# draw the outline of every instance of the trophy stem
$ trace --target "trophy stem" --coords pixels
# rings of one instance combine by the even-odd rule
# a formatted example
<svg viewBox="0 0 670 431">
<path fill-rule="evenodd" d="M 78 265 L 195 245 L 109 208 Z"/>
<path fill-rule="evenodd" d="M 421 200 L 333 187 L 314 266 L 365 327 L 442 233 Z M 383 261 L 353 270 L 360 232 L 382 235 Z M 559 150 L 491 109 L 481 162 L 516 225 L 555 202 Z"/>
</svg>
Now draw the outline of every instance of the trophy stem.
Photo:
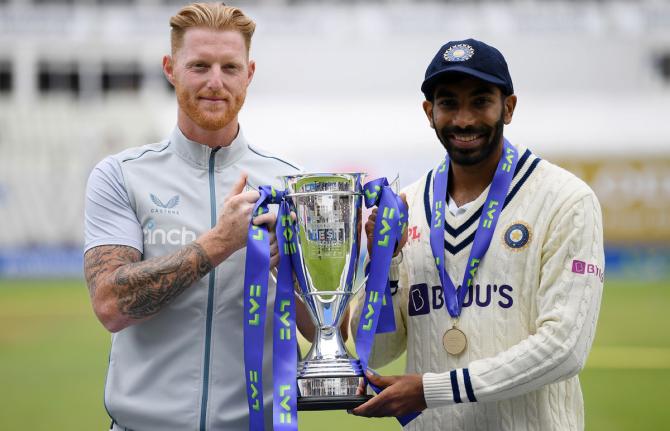
<svg viewBox="0 0 670 431">
<path fill-rule="evenodd" d="M 299 391 L 298 410 L 329 410 L 350 409 L 362 404 L 369 399 L 370 395 L 356 395 L 359 386 L 363 380 L 363 371 L 359 361 L 350 355 L 343 341 L 339 328 L 330 326 L 317 328 L 316 336 L 312 347 L 304 359 L 298 366 L 298 385 Z"/>
<path fill-rule="evenodd" d="M 317 327 L 315 337 L 311 348 L 305 358 L 305 361 L 320 361 L 325 360 L 329 361 L 341 359 L 351 360 L 352 358 L 347 350 L 338 327 L 326 326 L 324 327 Z"/>
</svg>

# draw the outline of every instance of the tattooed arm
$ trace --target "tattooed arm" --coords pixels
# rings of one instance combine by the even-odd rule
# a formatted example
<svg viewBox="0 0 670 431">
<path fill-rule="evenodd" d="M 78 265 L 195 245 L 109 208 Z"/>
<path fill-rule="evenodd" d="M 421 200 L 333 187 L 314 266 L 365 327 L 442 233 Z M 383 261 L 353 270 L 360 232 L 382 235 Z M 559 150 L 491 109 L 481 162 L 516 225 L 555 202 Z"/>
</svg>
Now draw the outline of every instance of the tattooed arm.
<svg viewBox="0 0 670 431">
<path fill-rule="evenodd" d="M 89 248 L 84 257 L 85 274 L 94 311 L 103 325 L 111 332 L 116 332 L 153 316 L 198 280 L 246 244 L 248 225 L 254 204 L 259 196 L 257 192 L 243 192 L 246 176 L 242 176 L 224 202 L 224 209 L 214 228 L 205 233 L 194 242 L 181 248 L 172 254 L 156 257 L 142 261 L 141 252 L 132 247 L 123 245 L 105 245 Z M 274 216 L 271 212 L 254 218 L 254 224 L 269 224 L 273 233 Z M 276 264 L 278 260 L 276 242 L 272 234 L 271 264 Z"/>
<path fill-rule="evenodd" d="M 140 251 L 128 246 L 110 245 L 94 247 L 85 253 L 85 275 L 94 309 L 98 317 L 106 328 L 112 332 L 116 332 L 128 326 L 143 320 L 155 314 L 192 284 L 208 273 L 213 267 L 202 246 L 194 242 L 169 255 L 142 261 Z"/>
</svg>

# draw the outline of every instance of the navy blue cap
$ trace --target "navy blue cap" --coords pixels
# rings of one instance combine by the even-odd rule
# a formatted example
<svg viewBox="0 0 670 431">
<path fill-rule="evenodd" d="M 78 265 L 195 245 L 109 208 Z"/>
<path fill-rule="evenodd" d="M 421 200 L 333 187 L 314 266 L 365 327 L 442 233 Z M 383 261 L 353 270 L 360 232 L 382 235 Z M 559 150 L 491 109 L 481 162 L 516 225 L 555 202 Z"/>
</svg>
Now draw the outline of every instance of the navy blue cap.
<svg viewBox="0 0 670 431">
<path fill-rule="evenodd" d="M 430 63 L 426 71 L 424 80 L 420 88 L 428 100 L 432 99 L 435 85 L 442 80 L 445 74 L 457 73 L 469 75 L 498 86 L 506 96 L 514 93 L 513 87 L 507 64 L 502 54 L 495 48 L 475 39 L 468 39 L 460 41 L 451 41 L 442 46 Z"/>
</svg>

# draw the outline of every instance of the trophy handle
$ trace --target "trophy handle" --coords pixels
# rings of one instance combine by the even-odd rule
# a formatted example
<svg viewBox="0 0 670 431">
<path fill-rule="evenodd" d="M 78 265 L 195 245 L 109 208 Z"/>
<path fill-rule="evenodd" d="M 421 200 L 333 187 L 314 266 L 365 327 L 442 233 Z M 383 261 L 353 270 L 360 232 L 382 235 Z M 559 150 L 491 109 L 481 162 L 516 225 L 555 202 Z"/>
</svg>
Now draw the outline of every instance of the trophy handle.
<svg viewBox="0 0 670 431">
<path fill-rule="evenodd" d="M 368 279 L 368 275 L 366 275 L 362 281 L 359 285 L 359 286 L 352 290 L 352 296 L 356 296 L 359 292 L 366 284 Z"/>
<path fill-rule="evenodd" d="M 399 173 L 396 173 L 396 174 L 395 178 L 391 181 L 389 185 L 397 195 L 399 192 Z"/>
<path fill-rule="evenodd" d="M 356 288 L 352 290 L 351 295 L 352 293 L 352 297 L 357 295 L 360 291 L 366 284 L 369 276 L 369 274 L 364 276 L 364 278 L 361 282 Z M 391 182 L 389 186 L 393 188 L 395 193 L 397 194 L 399 193 L 398 188 L 399 190 L 399 173 L 397 173 L 395 177 Z"/>
</svg>

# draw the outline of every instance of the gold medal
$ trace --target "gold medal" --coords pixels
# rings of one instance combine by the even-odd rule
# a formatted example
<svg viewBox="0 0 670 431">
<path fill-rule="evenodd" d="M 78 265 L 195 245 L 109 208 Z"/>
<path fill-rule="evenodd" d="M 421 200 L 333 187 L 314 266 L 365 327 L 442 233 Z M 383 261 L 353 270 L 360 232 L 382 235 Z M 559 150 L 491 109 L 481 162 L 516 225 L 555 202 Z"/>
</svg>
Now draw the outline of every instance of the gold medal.
<svg viewBox="0 0 670 431">
<path fill-rule="evenodd" d="M 446 331 L 443 337 L 443 344 L 445 349 L 449 354 L 454 355 L 458 355 L 462 353 L 465 349 L 467 345 L 467 339 L 464 333 L 459 329 L 454 326 Z"/>
</svg>

